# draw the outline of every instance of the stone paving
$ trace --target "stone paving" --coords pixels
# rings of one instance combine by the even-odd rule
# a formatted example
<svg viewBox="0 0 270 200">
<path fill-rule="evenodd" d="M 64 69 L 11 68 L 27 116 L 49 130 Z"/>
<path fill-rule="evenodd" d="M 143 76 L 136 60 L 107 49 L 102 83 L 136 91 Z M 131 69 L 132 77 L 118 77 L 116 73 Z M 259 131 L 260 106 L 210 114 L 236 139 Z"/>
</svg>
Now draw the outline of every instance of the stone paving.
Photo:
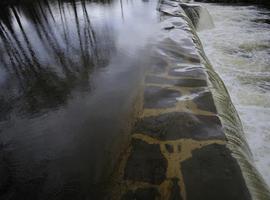
<svg viewBox="0 0 270 200">
<path fill-rule="evenodd" d="M 156 43 L 152 48 L 150 62 L 144 81 L 143 104 L 142 112 L 133 129 L 129 148 L 123 156 L 114 176 L 112 192 L 109 199 L 135 200 L 150 200 L 155 199 L 168 200 L 247 200 L 251 198 L 240 168 L 237 162 L 226 145 L 227 141 L 208 83 L 208 76 L 202 64 L 194 43 L 191 31 L 192 27 L 187 23 L 186 18 L 178 2 L 166 0 L 160 5 L 161 21 L 161 32 L 156 39 Z"/>
</svg>

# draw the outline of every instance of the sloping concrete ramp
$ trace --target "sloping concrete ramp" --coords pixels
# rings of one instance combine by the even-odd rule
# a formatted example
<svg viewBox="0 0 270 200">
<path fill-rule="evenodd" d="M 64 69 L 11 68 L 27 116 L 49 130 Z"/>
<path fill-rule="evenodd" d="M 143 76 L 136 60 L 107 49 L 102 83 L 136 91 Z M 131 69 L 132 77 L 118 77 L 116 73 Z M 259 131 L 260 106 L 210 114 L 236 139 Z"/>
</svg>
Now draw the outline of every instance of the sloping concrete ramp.
<svg viewBox="0 0 270 200">
<path fill-rule="evenodd" d="M 109 191 L 108 199 L 135 200 L 152 200 L 156 199 L 167 200 L 235 200 L 270 199 L 269 190 L 253 166 L 249 149 L 245 141 L 241 123 L 222 81 L 212 68 L 204 53 L 192 23 L 183 10 L 180 1 L 163 0 L 158 7 L 161 16 L 160 29 L 151 48 L 150 57 L 144 84 L 142 111 L 133 129 L 128 149 L 124 152 L 112 178 L 112 185 Z M 184 3 L 185 8 L 189 5 Z"/>
</svg>

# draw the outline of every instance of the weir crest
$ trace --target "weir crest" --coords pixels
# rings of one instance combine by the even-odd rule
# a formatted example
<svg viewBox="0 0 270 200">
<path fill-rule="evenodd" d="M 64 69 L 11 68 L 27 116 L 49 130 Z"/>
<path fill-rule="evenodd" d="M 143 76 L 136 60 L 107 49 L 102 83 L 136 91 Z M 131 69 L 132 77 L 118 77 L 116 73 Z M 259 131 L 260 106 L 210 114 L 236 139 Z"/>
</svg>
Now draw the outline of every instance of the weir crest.
<svg viewBox="0 0 270 200">
<path fill-rule="evenodd" d="M 144 88 L 142 93 L 143 99 L 140 115 L 133 128 L 128 149 L 124 152 L 112 177 L 112 185 L 109 189 L 108 199 L 118 199 L 129 200 L 133 199 L 208 200 L 247 200 L 252 199 L 265 200 L 270 199 L 269 190 L 253 165 L 252 156 L 245 139 L 241 122 L 222 81 L 213 69 L 205 54 L 195 29 L 211 28 L 213 22 L 203 23 L 199 20 L 212 20 L 204 9 L 196 5 L 174 0 L 161 0 L 157 9 L 160 13 L 160 30 L 154 37 L 144 82 Z"/>
</svg>

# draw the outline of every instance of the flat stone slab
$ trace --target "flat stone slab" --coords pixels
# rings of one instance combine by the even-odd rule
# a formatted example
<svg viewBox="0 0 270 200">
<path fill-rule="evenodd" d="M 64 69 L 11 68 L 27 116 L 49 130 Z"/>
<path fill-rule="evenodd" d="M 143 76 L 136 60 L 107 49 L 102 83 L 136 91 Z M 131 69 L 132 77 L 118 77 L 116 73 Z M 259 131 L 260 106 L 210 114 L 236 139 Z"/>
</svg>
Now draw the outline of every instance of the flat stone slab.
<svg viewBox="0 0 270 200">
<path fill-rule="evenodd" d="M 181 165 L 182 172 L 186 188 L 187 199 L 190 200 L 251 200 L 251 197 L 247 188 L 240 168 L 235 158 L 233 158 L 229 149 L 225 145 L 213 144 L 196 150 L 192 151 L 192 157 L 182 162 Z"/>
<path fill-rule="evenodd" d="M 139 188 L 134 191 L 129 191 L 120 199 L 125 200 L 155 200 L 160 198 L 160 195 L 157 189 L 153 187 L 149 187 L 151 188 Z"/>
<path fill-rule="evenodd" d="M 164 181 L 166 177 L 167 161 L 162 154 L 160 150 L 160 146 L 157 144 L 149 144 L 141 140 L 137 139 L 132 139 L 132 151 L 127 161 L 127 162 L 124 173 L 124 179 L 126 180 L 137 181 L 147 182 L 153 184 L 160 184 Z"/>
<path fill-rule="evenodd" d="M 171 79 L 155 76 L 150 76 L 150 75 L 146 77 L 145 81 L 146 83 L 155 84 L 165 84 L 174 86 L 185 87 L 206 87 L 207 85 L 207 81 L 205 80 L 197 79 L 183 78 L 175 79 Z"/>
<path fill-rule="evenodd" d="M 169 200 L 183 200 L 182 195 L 181 197 L 180 189 L 177 183 L 178 183 L 178 179 L 177 178 L 173 178 L 175 179 L 172 179 L 172 183 L 171 196 L 170 194 Z"/>
<path fill-rule="evenodd" d="M 193 102 L 197 105 L 199 109 L 212 112 L 215 113 L 217 113 L 216 107 L 211 92 L 203 92 L 205 93 L 201 93 L 198 97 L 194 98 Z"/>
<path fill-rule="evenodd" d="M 179 91 L 171 90 L 165 88 L 150 86 L 148 87 L 146 87 L 144 91 L 144 108 L 165 108 L 174 107 L 177 102 L 177 100 L 176 98 L 181 96 L 181 94 Z"/>
<path fill-rule="evenodd" d="M 177 67 L 176 67 L 169 69 L 169 75 L 171 76 L 175 76 L 183 78 L 194 78 L 206 80 L 207 77 L 203 69 L 201 68 L 193 68 L 185 69 Z"/>
<path fill-rule="evenodd" d="M 195 53 L 195 49 L 190 49 L 190 47 L 188 46 L 184 46 L 180 44 L 175 44 L 173 40 L 169 38 L 165 38 L 164 41 L 160 42 L 160 44 L 156 47 L 161 51 L 162 51 L 164 57 L 165 57 L 169 60 L 179 60 L 179 63 L 188 62 L 191 64 L 198 63 L 196 64 L 200 63 L 200 59 Z M 177 31 L 176 29 L 175 31 Z"/>
<path fill-rule="evenodd" d="M 200 140 L 219 139 L 225 140 L 225 136 L 222 130 L 222 126 L 220 121 L 217 116 L 212 116 L 196 115 L 188 113 L 182 112 L 173 112 L 171 113 L 164 114 L 157 116 L 146 117 L 141 119 L 136 123 L 133 133 L 142 133 L 161 140 L 175 140 L 185 138 Z"/>
<path fill-rule="evenodd" d="M 166 67 L 167 69 L 168 63 L 164 60 L 166 59 L 163 59 L 158 56 L 154 56 L 152 57 L 151 58 L 151 62 L 150 60 L 148 71 L 151 73 L 158 74 L 165 73 L 166 71 Z"/>
</svg>

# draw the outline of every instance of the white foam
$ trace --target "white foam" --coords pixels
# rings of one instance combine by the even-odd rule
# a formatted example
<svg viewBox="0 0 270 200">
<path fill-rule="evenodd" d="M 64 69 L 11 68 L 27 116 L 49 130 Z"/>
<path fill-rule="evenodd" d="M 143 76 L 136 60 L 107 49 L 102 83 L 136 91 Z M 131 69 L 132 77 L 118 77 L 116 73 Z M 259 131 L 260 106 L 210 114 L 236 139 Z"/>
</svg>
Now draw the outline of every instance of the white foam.
<svg viewBox="0 0 270 200">
<path fill-rule="evenodd" d="M 211 14 L 216 28 L 199 32 L 199 36 L 204 46 L 205 51 L 213 66 L 222 78 L 226 85 L 242 121 L 248 142 L 253 153 L 256 166 L 268 184 L 270 186 L 270 94 L 270 67 L 269 69 L 270 58 L 269 54 L 270 50 L 270 24 L 255 23 L 254 20 L 260 18 L 270 18 L 270 16 L 265 15 L 258 8 L 250 6 L 223 6 L 216 4 L 204 4 Z"/>
</svg>

